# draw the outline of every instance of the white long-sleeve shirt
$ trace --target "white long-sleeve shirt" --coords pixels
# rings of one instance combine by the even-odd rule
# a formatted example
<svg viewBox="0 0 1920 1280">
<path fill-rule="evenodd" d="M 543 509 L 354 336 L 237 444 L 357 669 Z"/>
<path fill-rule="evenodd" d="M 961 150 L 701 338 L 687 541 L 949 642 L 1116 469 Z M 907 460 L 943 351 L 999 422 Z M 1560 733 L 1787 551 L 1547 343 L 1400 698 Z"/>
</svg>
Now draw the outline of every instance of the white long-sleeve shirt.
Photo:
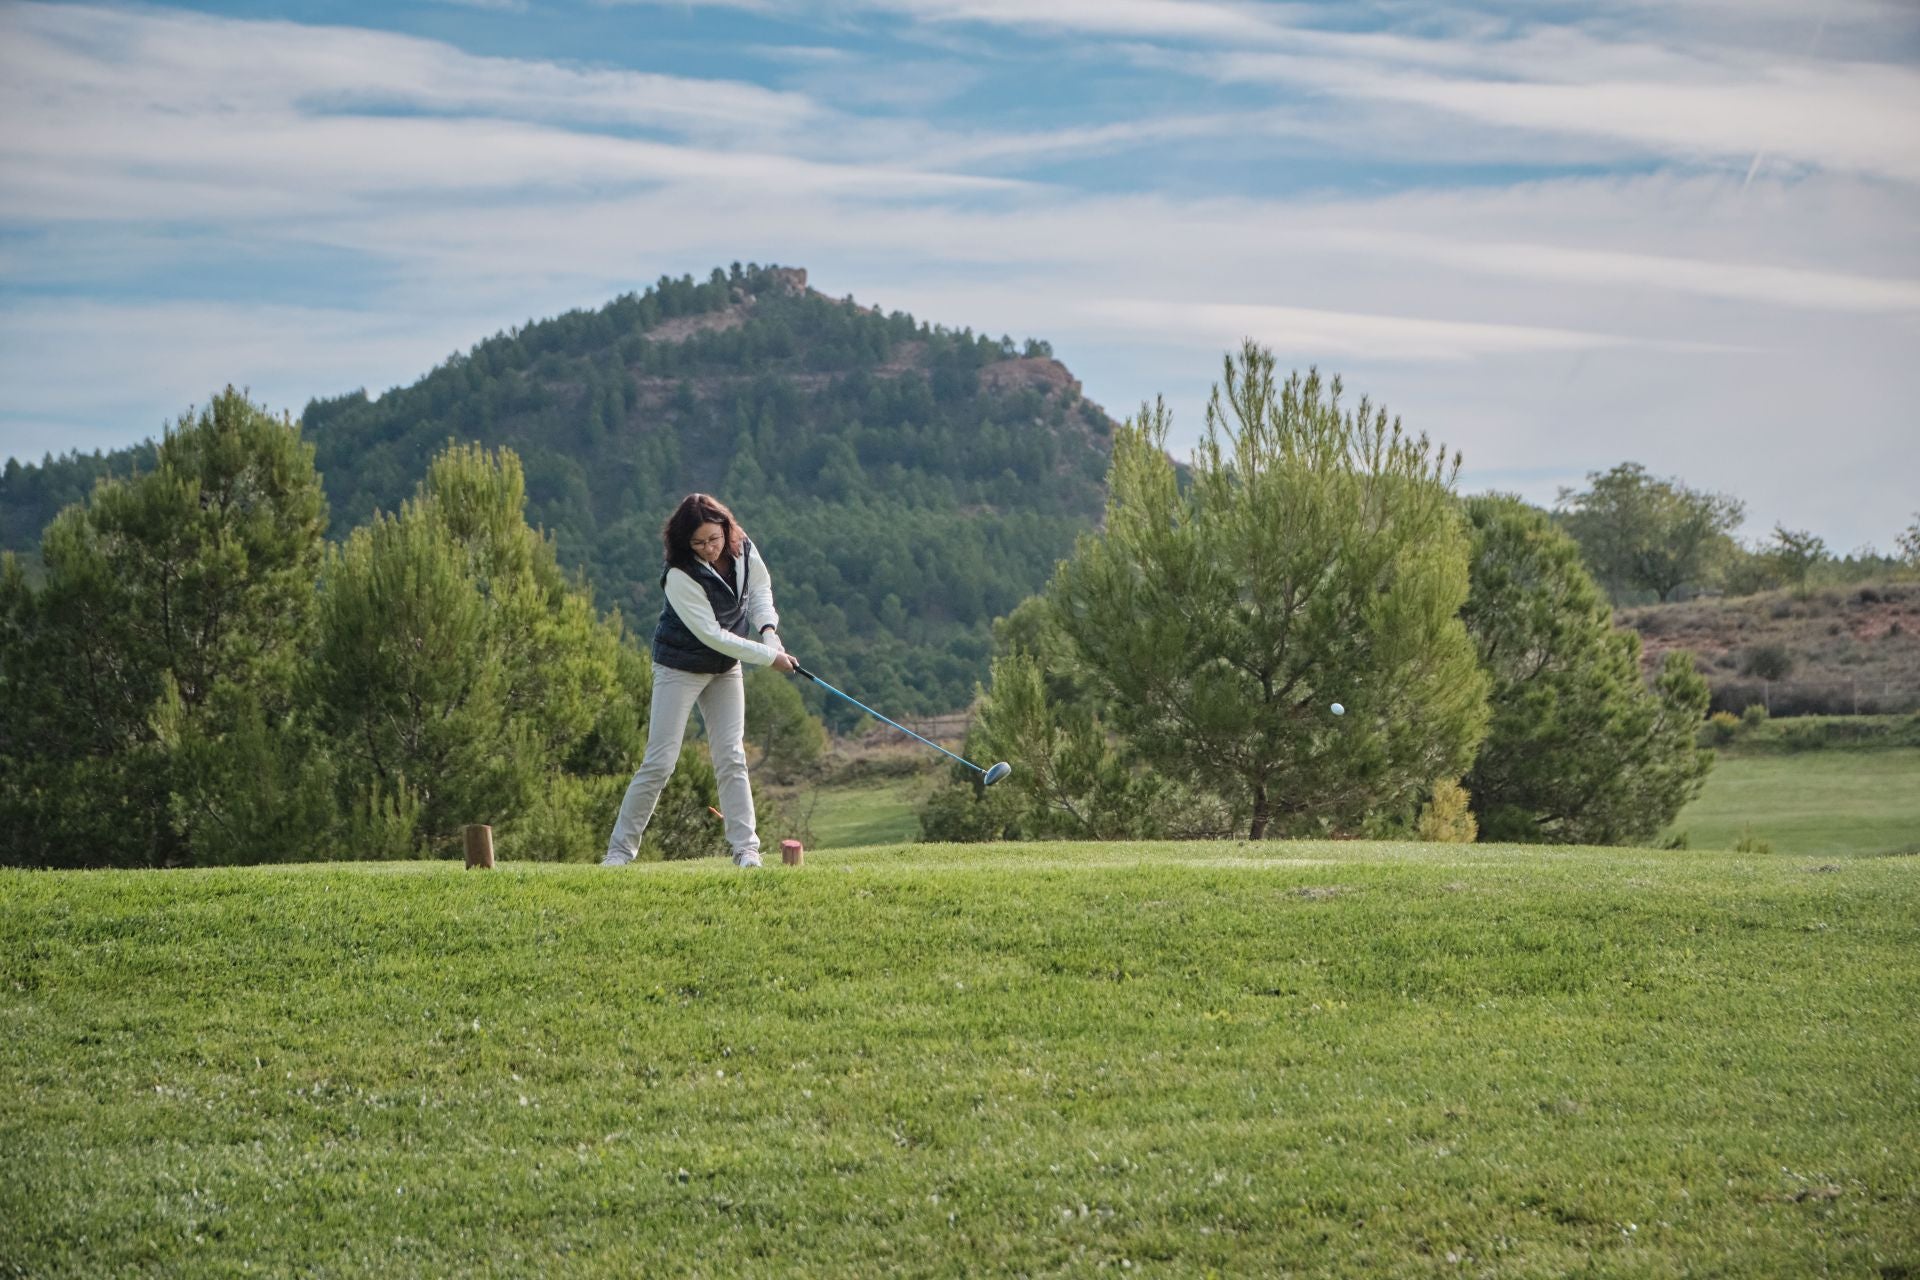
<svg viewBox="0 0 1920 1280">
<path fill-rule="evenodd" d="M 668 602 L 690 632 L 704 644 L 728 656 L 752 665 L 769 666 L 784 649 L 735 635 L 719 625 L 704 587 L 692 574 L 678 568 L 668 568 L 664 589 Z M 778 625 L 769 576 L 756 547 L 750 547 L 746 558 L 736 558 L 732 586 L 737 594 L 743 581 L 748 583 L 746 604 L 748 623 L 757 637 L 765 627 Z M 719 577 L 718 571 L 701 561 L 693 571 Z"/>
</svg>

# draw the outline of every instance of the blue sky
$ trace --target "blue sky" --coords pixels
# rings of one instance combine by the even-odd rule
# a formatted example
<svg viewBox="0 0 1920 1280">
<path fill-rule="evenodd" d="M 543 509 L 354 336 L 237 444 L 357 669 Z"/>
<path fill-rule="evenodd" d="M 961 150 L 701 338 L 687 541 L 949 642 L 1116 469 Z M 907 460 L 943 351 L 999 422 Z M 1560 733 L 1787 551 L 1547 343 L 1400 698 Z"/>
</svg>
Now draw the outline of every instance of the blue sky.
<svg viewBox="0 0 1920 1280">
<path fill-rule="evenodd" d="M 1292 368 L 1316 364 L 1465 455 L 1464 487 L 1514 490 L 1540 501 L 1623 459 L 1746 499 L 1752 539 L 1779 523 L 1820 533 L 1837 549 L 1891 544 L 1920 499 L 1920 9 L 1906 0 L 1614 0 L 1610 3 L 1214 3 L 1203 0 L 696 0 L 679 3 L 403 0 L 398 4 L 0 5 L 0 455 L 127 445 L 229 382 L 296 413 L 310 396 L 399 385 L 498 329 L 737 260 L 805 266 L 816 289 L 957 327 L 1044 338 L 1116 417 L 1164 394 L 1187 443 L 1226 350 L 1252 335 Z"/>
</svg>

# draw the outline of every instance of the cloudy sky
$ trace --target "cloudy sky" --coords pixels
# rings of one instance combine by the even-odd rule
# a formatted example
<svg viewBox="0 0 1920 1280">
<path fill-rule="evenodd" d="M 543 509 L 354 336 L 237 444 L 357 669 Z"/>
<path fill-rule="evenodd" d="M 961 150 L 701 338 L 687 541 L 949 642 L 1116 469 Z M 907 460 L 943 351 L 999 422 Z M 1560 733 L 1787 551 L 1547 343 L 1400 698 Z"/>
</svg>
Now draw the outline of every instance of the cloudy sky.
<svg viewBox="0 0 1920 1280">
<path fill-rule="evenodd" d="M 1920 10 L 1913 0 L 1305 0 L 1287 4 L 1196 0 L 680 0 L 393 0 L 378 4 L 284 1 L 160 6 L 0 3 L 0 456 L 127 445 L 230 381 L 296 414 L 309 396 L 400 385 L 498 329 L 737 260 L 806 266 L 817 289 L 956 327 L 1044 338 L 1116 417 L 1163 393 L 1190 442 L 1224 351 L 1250 334 L 1291 367 L 1318 365 L 1466 455 L 1466 488 L 1504 488 L 1540 500 L 1624 459 L 1748 501 L 1750 539 L 1780 523 L 1821 533 L 1835 549 L 1889 545 L 1920 504 Z"/>
</svg>

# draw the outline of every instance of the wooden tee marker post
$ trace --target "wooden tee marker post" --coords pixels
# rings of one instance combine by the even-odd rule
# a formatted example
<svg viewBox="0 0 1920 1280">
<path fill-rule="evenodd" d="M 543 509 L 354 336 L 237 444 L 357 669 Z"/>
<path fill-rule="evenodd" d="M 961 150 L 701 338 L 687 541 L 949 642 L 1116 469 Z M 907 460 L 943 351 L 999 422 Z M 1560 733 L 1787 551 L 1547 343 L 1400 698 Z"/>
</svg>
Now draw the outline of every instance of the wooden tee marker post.
<svg viewBox="0 0 1920 1280">
<path fill-rule="evenodd" d="M 464 826 L 465 862 L 468 869 L 478 868 L 491 869 L 495 864 L 491 825 L 472 824 Z"/>
</svg>

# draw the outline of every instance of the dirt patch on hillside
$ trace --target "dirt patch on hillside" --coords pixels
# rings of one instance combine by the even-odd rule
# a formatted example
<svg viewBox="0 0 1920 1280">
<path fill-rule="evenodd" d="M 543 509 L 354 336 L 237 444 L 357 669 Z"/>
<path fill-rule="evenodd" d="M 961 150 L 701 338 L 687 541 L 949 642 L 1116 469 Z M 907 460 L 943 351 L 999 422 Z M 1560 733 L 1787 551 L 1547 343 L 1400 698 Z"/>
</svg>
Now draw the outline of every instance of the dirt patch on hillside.
<svg viewBox="0 0 1920 1280">
<path fill-rule="evenodd" d="M 724 331 L 739 327 L 749 319 L 753 303 L 747 302 L 735 304 L 717 311 L 688 316 L 673 317 L 657 324 L 644 332 L 648 342 L 671 343 L 683 341 L 698 334 Z"/>
<path fill-rule="evenodd" d="M 1064 390 L 1078 390 L 1080 386 L 1063 364 L 1049 357 L 1016 357 L 991 363 L 979 371 L 979 383 L 982 390 L 998 392 L 1034 388 L 1046 394 Z"/>
<path fill-rule="evenodd" d="M 924 367 L 928 342 L 916 339 L 895 344 L 886 360 L 874 367 L 872 372 L 877 376 L 896 376 L 909 371 L 918 370 Z"/>
<path fill-rule="evenodd" d="M 760 297 L 737 285 L 733 288 L 731 305 L 716 311 L 688 316 L 676 316 L 660 322 L 645 332 L 645 337 L 652 342 L 671 343 L 683 341 L 698 334 L 729 330 L 745 324 L 752 316 Z M 802 295 L 810 292 L 806 270 L 797 268 L 777 268 L 766 271 L 767 294 Z"/>
</svg>

